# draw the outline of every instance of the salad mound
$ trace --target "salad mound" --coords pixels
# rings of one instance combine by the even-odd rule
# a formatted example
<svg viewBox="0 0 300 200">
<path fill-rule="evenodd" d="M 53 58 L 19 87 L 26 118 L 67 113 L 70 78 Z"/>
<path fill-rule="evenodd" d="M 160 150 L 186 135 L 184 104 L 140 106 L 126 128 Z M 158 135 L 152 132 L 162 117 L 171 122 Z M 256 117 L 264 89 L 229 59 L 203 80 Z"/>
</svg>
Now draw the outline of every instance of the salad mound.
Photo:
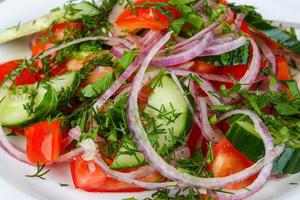
<svg viewBox="0 0 300 200">
<path fill-rule="evenodd" d="M 300 172 L 300 93 L 297 81 L 297 63 L 300 57 L 300 44 L 293 28 L 289 30 L 276 27 L 266 20 L 251 6 L 230 4 L 223 0 L 103 0 L 100 5 L 94 2 L 69 3 L 62 8 L 52 10 L 49 14 L 28 23 L 0 32 L 0 43 L 31 35 L 30 47 L 32 53 L 31 57 L 0 64 L 0 146 L 12 157 L 26 164 L 37 166 L 36 174 L 25 176 L 45 179 L 54 164 L 68 163 L 75 188 L 91 192 L 134 192 L 148 190 L 157 190 L 150 199 L 245 199 L 259 191 L 271 177 L 281 178 Z M 27 149 L 11 144 L 6 137 L 25 137 Z"/>
</svg>

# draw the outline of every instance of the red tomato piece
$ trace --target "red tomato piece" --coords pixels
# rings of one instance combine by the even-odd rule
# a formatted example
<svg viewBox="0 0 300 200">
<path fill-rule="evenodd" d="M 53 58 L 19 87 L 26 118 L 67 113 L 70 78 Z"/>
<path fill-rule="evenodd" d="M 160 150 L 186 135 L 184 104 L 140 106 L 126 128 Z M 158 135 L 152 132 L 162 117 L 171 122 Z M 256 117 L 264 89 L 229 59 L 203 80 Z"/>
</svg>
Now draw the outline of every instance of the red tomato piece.
<svg viewBox="0 0 300 200">
<path fill-rule="evenodd" d="M 280 81 L 289 80 L 291 80 L 291 75 L 289 69 L 289 65 L 287 59 L 283 56 L 278 56 L 276 57 L 278 68 L 278 74 L 277 76 Z"/>
<path fill-rule="evenodd" d="M 31 84 L 36 82 L 41 79 L 40 74 L 31 72 L 32 71 L 28 68 L 27 67 L 20 75 L 20 76 L 16 78 L 16 85 L 22 85 Z M 16 68 L 22 63 L 22 60 L 13 60 L 15 61 L 11 61 L 1 64 L 0 65 L 0 84 L 3 80 L 4 82 L 5 77 L 8 75 Z"/>
<path fill-rule="evenodd" d="M 204 147 L 203 146 L 203 144 L 205 140 L 204 139 L 202 135 L 201 128 L 200 130 L 199 126 L 194 123 L 192 129 L 192 130 L 189 136 L 187 143 L 187 145 L 191 151 L 192 152 L 194 152 L 196 149 Z"/>
<path fill-rule="evenodd" d="M 54 162 L 60 154 L 62 141 L 62 136 L 61 121 L 56 121 L 49 123 L 48 121 L 44 121 L 33 125 L 26 128 L 24 133 L 27 139 L 27 156 L 29 160 L 33 163 L 46 164 L 50 164 Z"/>
<path fill-rule="evenodd" d="M 224 177 L 238 172 L 249 167 L 254 163 L 246 157 L 235 148 L 227 139 L 224 139 L 221 141 L 214 147 L 213 152 L 214 156 L 214 160 L 212 164 L 212 171 L 215 177 Z M 257 175 L 254 175 L 241 182 L 227 185 L 225 188 L 228 189 L 239 189 L 244 188 L 251 184 L 255 179 Z"/>
<path fill-rule="evenodd" d="M 220 0 L 219 3 L 224 5 L 227 6 L 228 4 L 227 0 Z"/>
<path fill-rule="evenodd" d="M 132 192 L 143 191 L 143 189 L 130 184 L 124 183 L 109 177 L 103 172 L 103 170 L 92 161 L 86 161 L 81 158 L 81 156 L 77 156 L 76 158 L 71 161 L 70 165 L 73 182 L 76 188 L 79 188 L 91 192 Z M 156 172 L 146 177 L 138 180 L 146 182 L 156 182 L 160 180 L 161 176 Z"/>
<path fill-rule="evenodd" d="M 55 42 L 65 39 L 67 37 L 71 37 L 77 32 L 83 29 L 83 24 L 79 22 L 64 22 L 66 23 L 54 24 L 52 27 L 50 31 L 46 31 L 39 34 L 36 40 L 33 42 L 32 47 L 32 55 L 35 56 L 39 55 L 39 54 L 48 49 L 53 47 Z"/>
<path fill-rule="evenodd" d="M 162 30 L 168 28 L 173 20 L 179 17 L 181 15 L 175 9 L 170 6 L 165 7 L 173 14 L 174 18 L 172 19 L 158 11 L 153 8 L 135 8 L 136 13 L 128 6 L 124 11 L 116 20 L 116 24 L 123 29 L 125 29 L 129 31 L 134 31 L 140 29 L 145 29 Z M 135 3 L 135 5 L 139 5 L 143 4 L 147 1 L 145 0 L 140 0 Z M 149 0 L 152 2 L 150 3 L 161 2 L 168 2 L 168 0 Z M 150 7 L 154 4 L 150 5 L 152 4 L 149 5 Z"/>
</svg>

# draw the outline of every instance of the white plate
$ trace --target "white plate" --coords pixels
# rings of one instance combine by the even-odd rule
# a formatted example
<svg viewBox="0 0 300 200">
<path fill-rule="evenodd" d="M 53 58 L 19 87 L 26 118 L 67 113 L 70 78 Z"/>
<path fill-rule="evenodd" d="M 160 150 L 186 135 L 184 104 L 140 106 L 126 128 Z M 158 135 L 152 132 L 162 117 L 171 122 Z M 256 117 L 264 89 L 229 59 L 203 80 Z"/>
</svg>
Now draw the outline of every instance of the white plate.
<svg viewBox="0 0 300 200">
<path fill-rule="evenodd" d="M 51 170 L 47 180 L 41 180 L 24 177 L 25 175 L 34 173 L 36 169 L 33 167 L 29 167 L 11 158 L 4 152 L 0 149 L 0 189 L 1 199 L 18 200 L 20 199 L 25 200 L 78 200 L 119 200 L 123 198 L 134 197 L 141 199 L 149 194 L 149 192 L 145 193 L 114 194 L 94 193 L 89 193 L 79 190 L 74 190 L 70 176 L 68 166 L 59 166 Z M 64 0 L 0 0 L 0 30 L 18 24 L 20 20 L 23 22 L 41 15 L 64 3 Z M 237 2 L 246 3 L 256 5 L 264 16 L 269 19 L 299 23 L 300 15 L 300 2 L 293 0 L 278 1 L 262 0 L 238 0 Z M 292 200 L 296 200 L 300 199 L 300 174 L 282 180 L 270 181 L 261 191 L 251 198 L 254 200 L 283 200 L 287 199 Z M 28 40 L 23 39 L 0 46 L 0 62 L 12 59 L 19 58 L 29 55 L 28 44 Z M 61 187 L 58 183 L 68 183 L 70 187 Z M 289 183 L 298 183 L 298 185 L 292 185 Z"/>
</svg>

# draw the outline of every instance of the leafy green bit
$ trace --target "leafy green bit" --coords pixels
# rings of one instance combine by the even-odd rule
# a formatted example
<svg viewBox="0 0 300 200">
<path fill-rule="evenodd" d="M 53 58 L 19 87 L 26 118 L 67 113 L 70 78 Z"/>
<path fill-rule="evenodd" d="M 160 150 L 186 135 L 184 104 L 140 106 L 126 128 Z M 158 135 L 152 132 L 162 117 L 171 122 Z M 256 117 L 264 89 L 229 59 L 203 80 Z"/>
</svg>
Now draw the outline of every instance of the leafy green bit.
<svg viewBox="0 0 300 200">
<path fill-rule="evenodd" d="M 5 135 L 9 137 L 12 136 L 17 136 L 17 133 L 14 131 L 11 132 L 7 134 Z"/>
<path fill-rule="evenodd" d="M 199 31 L 205 24 L 203 19 L 197 14 L 196 10 L 194 10 L 192 6 L 195 1 L 196 0 L 184 0 L 186 1 L 178 0 L 170 0 L 168 3 L 174 8 L 180 12 L 181 13 L 181 17 L 173 21 L 173 22 L 170 28 L 175 34 L 179 34 L 186 23 L 192 26 L 190 29 L 195 29 Z"/>
<path fill-rule="evenodd" d="M 115 79 L 114 74 L 115 73 L 110 73 L 105 76 L 100 78 L 100 79 L 95 82 L 90 84 L 80 91 L 80 94 L 82 97 L 89 98 L 101 95 L 103 93 L 108 89 L 109 89 L 112 84 L 113 84 Z"/>
<path fill-rule="evenodd" d="M 250 54 L 250 43 L 248 40 L 247 43 L 239 48 L 229 52 L 216 56 L 212 56 L 202 57 L 203 60 L 216 66 L 228 66 L 237 65 L 246 64 L 249 62 Z"/>
<path fill-rule="evenodd" d="M 215 106 L 210 106 L 210 109 L 214 111 L 223 112 L 227 112 L 233 109 L 234 107 L 235 106 L 227 105 L 213 105 Z"/>
<path fill-rule="evenodd" d="M 68 187 L 69 185 L 70 184 L 60 183 L 58 184 L 62 187 Z"/>
<path fill-rule="evenodd" d="M 137 55 L 135 51 L 125 51 L 119 62 L 123 69 L 125 69 L 131 65 L 136 56 Z"/>
<path fill-rule="evenodd" d="M 96 137 L 99 130 L 98 128 L 93 128 L 93 129 L 86 133 L 82 133 L 78 142 L 78 144 L 83 141 L 87 139 L 90 139 L 95 140 Z"/>
<path fill-rule="evenodd" d="M 251 108 L 258 114 L 269 129 L 272 134 L 275 144 L 285 144 L 289 146 L 289 147 L 298 148 L 300 147 L 300 122 L 299 118 L 300 104 L 300 97 L 297 93 L 299 92 L 293 92 L 297 95 L 294 98 L 290 99 L 287 93 L 283 90 L 280 92 L 276 92 L 268 91 L 263 94 L 251 94 L 246 91 L 241 91 L 239 92 L 243 97 L 247 99 Z M 273 114 L 267 114 L 262 110 L 271 108 L 274 107 L 277 113 Z M 290 88 L 295 91 L 294 85 L 290 83 Z"/>
<path fill-rule="evenodd" d="M 161 68 L 159 72 L 152 82 L 151 82 L 150 86 L 153 90 L 154 89 L 157 87 L 162 87 L 162 83 L 161 80 L 164 75 L 166 71 L 165 69 Z"/>
<path fill-rule="evenodd" d="M 202 199 L 201 196 L 201 194 L 195 189 L 191 187 L 186 187 L 188 188 L 184 188 L 177 191 L 167 190 L 160 190 L 152 194 L 151 198 L 146 198 L 143 200 L 198 200 L 199 198 Z"/>
<path fill-rule="evenodd" d="M 45 166 L 45 164 L 41 165 L 40 166 L 39 162 L 37 162 L 37 170 L 35 174 L 29 175 L 25 175 L 26 177 L 35 178 L 39 178 L 43 180 L 47 179 L 45 177 L 46 173 L 47 175 L 50 171 L 50 169 L 49 169 L 45 171 L 46 164 Z"/>
<path fill-rule="evenodd" d="M 231 9 L 235 12 L 238 13 L 245 13 L 246 15 L 245 21 L 255 29 L 262 33 L 272 40 L 276 42 L 296 54 L 300 55 L 300 43 L 295 36 L 293 30 L 290 32 L 281 29 L 273 26 L 268 22 L 264 20 L 262 16 L 257 12 L 256 11 L 254 7 L 246 5 L 240 5 L 230 4 Z"/>
<path fill-rule="evenodd" d="M 45 94 L 43 99 L 39 105 L 35 108 L 34 112 L 36 117 L 39 118 L 44 118 L 53 113 L 56 111 L 58 106 L 59 102 L 56 91 L 55 90 L 51 85 L 47 85 L 43 88 L 47 91 Z"/>
<path fill-rule="evenodd" d="M 217 124 L 217 115 L 215 114 L 209 118 L 209 121 L 211 125 L 213 125 Z"/>
<path fill-rule="evenodd" d="M 160 108 L 155 108 L 154 106 L 148 105 L 149 107 L 158 112 L 158 115 L 156 117 L 159 119 L 163 119 L 167 120 L 167 124 L 165 125 L 168 125 L 172 123 L 175 123 L 176 119 L 181 115 L 181 113 L 177 113 L 172 104 L 170 102 L 169 106 L 170 105 L 171 110 L 166 109 L 166 107 L 167 106 L 163 105 L 162 104 Z"/>
<path fill-rule="evenodd" d="M 206 157 L 203 156 L 202 152 L 198 149 L 191 158 L 188 158 L 180 160 L 177 163 L 177 167 L 178 167 L 180 171 L 196 176 L 200 176 L 206 168 L 207 162 Z"/>
</svg>

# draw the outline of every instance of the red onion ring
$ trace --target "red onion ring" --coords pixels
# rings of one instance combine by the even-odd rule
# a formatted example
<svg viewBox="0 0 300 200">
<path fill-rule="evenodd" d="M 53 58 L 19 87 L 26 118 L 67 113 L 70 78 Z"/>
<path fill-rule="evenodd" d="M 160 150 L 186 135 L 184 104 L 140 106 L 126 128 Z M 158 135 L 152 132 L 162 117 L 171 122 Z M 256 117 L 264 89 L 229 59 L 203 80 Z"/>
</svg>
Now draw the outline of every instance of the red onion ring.
<svg viewBox="0 0 300 200">
<path fill-rule="evenodd" d="M 139 40 L 139 44 L 142 46 L 148 46 L 152 41 L 152 40 L 158 36 L 159 36 L 160 33 L 157 31 L 149 30 L 144 37 Z"/>
<path fill-rule="evenodd" d="M 159 54 L 164 53 L 168 51 L 170 51 L 172 52 L 178 48 L 183 47 L 189 44 L 190 43 L 200 39 L 201 38 L 205 35 L 211 32 L 219 26 L 220 24 L 219 22 L 215 22 L 201 31 L 190 38 L 179 43 L 171 47 L 167 48 L 164 49 L 159 51 Z"/>
<path fill-rule="evenodd" d="M 260 69 L 261 56 L 257 45 L 253 39 L 250 39 L 250 40 L 253 50 L 252 60 L 250 65 L 244 76 L 240 79 L 239 83 L 241 84 L 241 88 L 244 89 L 249 89 L 257 77 L 258 74 Z"/>
<path fill-rule="evenodd" d="M 21 162 L 25 163 L 29 165 L 33 165 L 34 167 L 34 164 L 30 162 L 27 158 L 27 154 L 21 151 L 20 151 L 11 144 L 10 143 L 7 139 L 2 127 L 1 125 L 0 128 L 0 147 L 12 157 Z"/>
<path fill-rule="evenodd" d="M 77 140 L 78 141 L 81 135 L 81 130 L 79 126 L 76 126 L 76 127 L 69 130 L 68 135 L 69 136 L 75 140 Z"/>
<path fill-rule="evenodd" d="M 233 27 L 232 27 L 234 31 L 234 36 L 237 37 L 240 29 L 242 25 L 242 23 L 246 15 L 241 13 L 239 13 L 238 15 L 237 13 L 236 19 L 235 19 Z"/>
<path fill-rule="evenodd" d="M 71 161 L 74 157 L 78 156 L 83 154 L 84 152 L 83 148 L 80 147 L 80 148 L 75 149 L 58 157 L 58 158 L 55 163 L 63 163 Z"/>
<path fill-rule="evenodd" d="M 208 113 L 206 103 L 206 99 L 202 97 L 201 97 L 197 99 L 197 107 L 199 111 L 199 117 L 201 124 L 200 122 L 201 128 L 200 126 L 203 135 L 207 141 L 211 141 L 215 143 L 216 143 L 223 139 L 224 137 L 225 136 L 218 131 L 215 131 L 211 126 L 208 117 Z"/>
<path fill-rule="evenodd" d="M 213 36 L 212 32 L 210 32 L 206 34 L 201 41 L 197 42 L 197 45 L 196 45 L 192 48 L 180 53 L 165 57 L 161 56 L 157 56 L 152 60 L 151 64 L 155 66 L 172 66 L 187 62 L 197 57 L 204 51 L 211 41 L 213 37 Z"/>
<path fill-rule="evenodd" d="M 116 37 L 107 37 L 99 36 L 95 36 L 93 37 L 86 37 L 74 40 L 58 46 L 47 50 L 38 55 L 36 58 L 41 59 L 42 59 L 60 50 L 73 45 L 78 44 L 83 42 L 100 40 L 112 42 L 120 44 L 126 47 L 128 47 L 132 45 L 128 40 Z"/>
<path fill-rule="evenodd" d="M 246 38 L 244 37 L 240 37 L 240 38 L 227 42 L 226 43 L 213 46 L 207 48 L 204 52 L 199 55 L 201 56 L 211 56 L 223 54 L 234 50 L 246 44 Z"/>
</svg>

